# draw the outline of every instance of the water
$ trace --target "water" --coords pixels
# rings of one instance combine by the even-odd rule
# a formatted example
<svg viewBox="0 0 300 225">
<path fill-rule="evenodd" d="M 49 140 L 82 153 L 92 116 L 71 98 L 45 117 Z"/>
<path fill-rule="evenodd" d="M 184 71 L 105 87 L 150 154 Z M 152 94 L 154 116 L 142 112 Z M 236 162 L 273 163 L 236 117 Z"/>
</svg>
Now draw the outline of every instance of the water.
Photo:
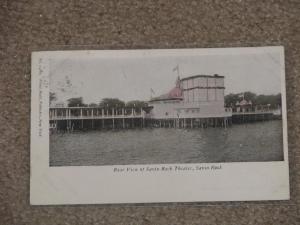
<svg viewBox="0 0 300 225">
<path fill-rule="evenodd" d="M 128 130 L 104 131 L 89 131 L 73 133 L 57 134 L 50 135 L 50 166 L 77 166 L 100 165 L 150 164 L 177 163 L 201 163 L 224 162 L 247 162 L 278 161 L 283 160 L 282 133 L 282 122 L 277 120 L 250 124 L 234 125 L 226 129 L 222 128 L 190 129 L 158 128 L 149 129 L 151 128 Z"/>
</svg>

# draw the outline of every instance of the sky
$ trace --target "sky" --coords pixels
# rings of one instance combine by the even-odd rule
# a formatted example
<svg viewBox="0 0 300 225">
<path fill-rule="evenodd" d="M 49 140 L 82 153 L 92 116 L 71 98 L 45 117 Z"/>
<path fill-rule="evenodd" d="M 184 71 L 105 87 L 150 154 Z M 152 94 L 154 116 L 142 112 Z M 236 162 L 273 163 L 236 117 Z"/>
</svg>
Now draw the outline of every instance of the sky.
<svg viewBox="0 0 300 225">
<path fill-rule="evenodd" d="M 216 55 L 181 55 L 146 57 L 148 56 L 123 58 L 116 57 L 82 58 L 75 57 L 59 58 L 52 58 L 50 61 L 50 92 L 54 92 L 57 98 L 56 102 L 62 102 L 66 103 L 67 99 L 75 97 L 82 97 L 85 104 L 98 103 L 104 98 L 118 98 L 124 101 L 139 100 L 149 100 L 151 96 L 151 88 L 153 91 L 152 96 L 154 97 L 165 93 L 175 86 L 175 82 L 178 75 L 173 69 L 178 65 L 180 78 L 201 74 L 208 75 L 218 74 L 225 77 L 225 94 L 249 91 L 259 94 L 277 94 L 281 92 L 280 77 L 280 57 L 278 53 L 250 53 L 252 54 Z"/>
</svg>

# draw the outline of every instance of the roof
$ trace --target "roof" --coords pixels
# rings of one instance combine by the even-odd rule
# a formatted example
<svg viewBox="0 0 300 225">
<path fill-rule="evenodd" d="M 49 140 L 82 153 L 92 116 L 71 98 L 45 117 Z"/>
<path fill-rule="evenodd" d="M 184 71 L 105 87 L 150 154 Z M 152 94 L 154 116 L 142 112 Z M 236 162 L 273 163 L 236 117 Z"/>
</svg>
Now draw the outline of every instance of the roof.
<svg viewBox="0 0 300 225">
<path fill-rule="evenodd" d="M 238 102 L 237 100 L 236 105 L 237 106 L 243 106 L 248 105 L 252 105 L 252 104 L 251 100 L 248 101 L 244 99 L 242 101 Z"/>
<path fill-rule="evenodd" d="M 187 80 L 199 77 L 212 78 L 223 78 L 225 77 L 217 74 L 213 74 L 215 75 L 195 75 L 187 77 L 181 79 L 181 81 Z"/>
<path fill-rule="evenodd" d="M 186 80 L 187 80 L 199 77 L 219 78 L 224 78 L 224 76 L 221 76 L 217 74 L 213 75 L 197 75 L 191 76 L 184 78 L 180 79 L 179 75 L 176 81 L 176 86 L 173 88 L 166 94 L 161 95 L 157 97 L 151 99 L 150 102 L 156 101 L 173 100 L 182 100 L 183 98 L 183 90 L 180 84 L 181 81 Z"/>
<path fill-rule="evenodd" d="M 164 97 L 164 95 L 157 97 L 151 99 L 149 102 L 161 101 L 172 100 L 181 100 L 184 98 L 180 97 L 172 98 L 168 97 Z"/>
<path fill-rule="evenodd" d="M 180 86 L 180 78 L 178 77 L 176 81 L 176 86 L 170 90 L 167 94 L 164 94 L 150 100 L 150 102 L 153 101 L 171 100 L 181 100 L 183 99 L 182 94 L 183 96 L 183 92 Z"/>
<path fill-rule="evenodd" d="M 183 99 L 182 94 L 182 90 L 181 88 L 176 86 L 172 89 L 166 94 L 161 95 L 150 100 L 150 102 L 153 101 L 171 100 L 181 100 Z"/>
</svg>

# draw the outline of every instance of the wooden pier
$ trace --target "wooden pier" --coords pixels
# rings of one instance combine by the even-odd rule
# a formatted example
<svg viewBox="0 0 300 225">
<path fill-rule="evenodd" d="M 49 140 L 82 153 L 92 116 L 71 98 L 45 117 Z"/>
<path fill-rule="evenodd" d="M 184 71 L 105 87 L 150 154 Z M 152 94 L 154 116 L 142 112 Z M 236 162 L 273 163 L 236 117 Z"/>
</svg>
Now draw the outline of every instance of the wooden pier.
<svg viewBox="0 0 300 225">
<path fill-rule="evenodd" d="M 233 124 L 237 124 L 271 120 L 280 118 L 280 116 L 275 116 L 273 111 L 262 111 L 240 112 L 232 112 L 232 116 L 226 117 L 204 118 L 155 118 L 151 118 L 151 114 L 149 112 L 149 108 L 116 108 L 82 107 L 62 107 L 60 108 L 50 108 L 49 114 L 50 126 L 50 130 L 61 130 L 65 131 L 82 130 L 105 129 L 119 129 L 142 128 L 146 127 L 155 128 L 196 128 L 219 127 L 223 127 L 225 128 Z"/>
<path fill-rule="evenodd" d="M 192 128 L 190 129 L 197 128 L 218 127 L 225 127 L 225 128 L 231 125 L 232 124 L 231 117 L 218 117 L 214 118 L 183 118 L 163 119 L 150 119 L 150 123 L 148 119 L 147 121 L 147 125 L 148 123 L 150 127 L 167 128 Z"/>
<path fill-rule="evenodd" d="M 140 109 L 134 108 L 117 108 L 119 109 L 109 108 L 111 109 L 92 107 L 67 107 L 63 108 L 50 108 L 49 116 L 50 124 L 50 129 L 63 130 L 73 130 L 96 129 L 111 129 L 144 127 L 145 125 L 146 112 L 141 108 Z"/>
<path fill-rule="evenodd" d="M 279 116 L 275 115 L 273 110 L 258 111 L 257 109 L 257 111 L 243 112 L 233 112 L 232 115 L 232 123 L 236 124 L 247 123 L 255 122 L 272 120 L 277 119 L 281 119 L 281 115 Z"/>
</svg>

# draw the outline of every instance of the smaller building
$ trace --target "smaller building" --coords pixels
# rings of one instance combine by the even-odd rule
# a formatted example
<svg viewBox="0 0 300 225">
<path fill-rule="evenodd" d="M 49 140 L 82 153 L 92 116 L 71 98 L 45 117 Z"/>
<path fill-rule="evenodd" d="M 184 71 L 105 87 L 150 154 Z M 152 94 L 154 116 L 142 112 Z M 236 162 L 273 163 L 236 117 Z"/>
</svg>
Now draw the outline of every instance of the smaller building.
<svg viewBox="0 0 300 225">
<path fill-rule="evenodd" d="M 240 101 L 237 101 L 233 110 L 235 112 L 249 112 L 253 111 L 253 106 L 251 100 L 248 101 L 244 99 Z"/>
<path fill-rule="evenodd" d="M 51 102 L 50 105 L 51 108 L 62 108 L 66 107 L 65 103 L 63 102 Z"/>
</svg>

